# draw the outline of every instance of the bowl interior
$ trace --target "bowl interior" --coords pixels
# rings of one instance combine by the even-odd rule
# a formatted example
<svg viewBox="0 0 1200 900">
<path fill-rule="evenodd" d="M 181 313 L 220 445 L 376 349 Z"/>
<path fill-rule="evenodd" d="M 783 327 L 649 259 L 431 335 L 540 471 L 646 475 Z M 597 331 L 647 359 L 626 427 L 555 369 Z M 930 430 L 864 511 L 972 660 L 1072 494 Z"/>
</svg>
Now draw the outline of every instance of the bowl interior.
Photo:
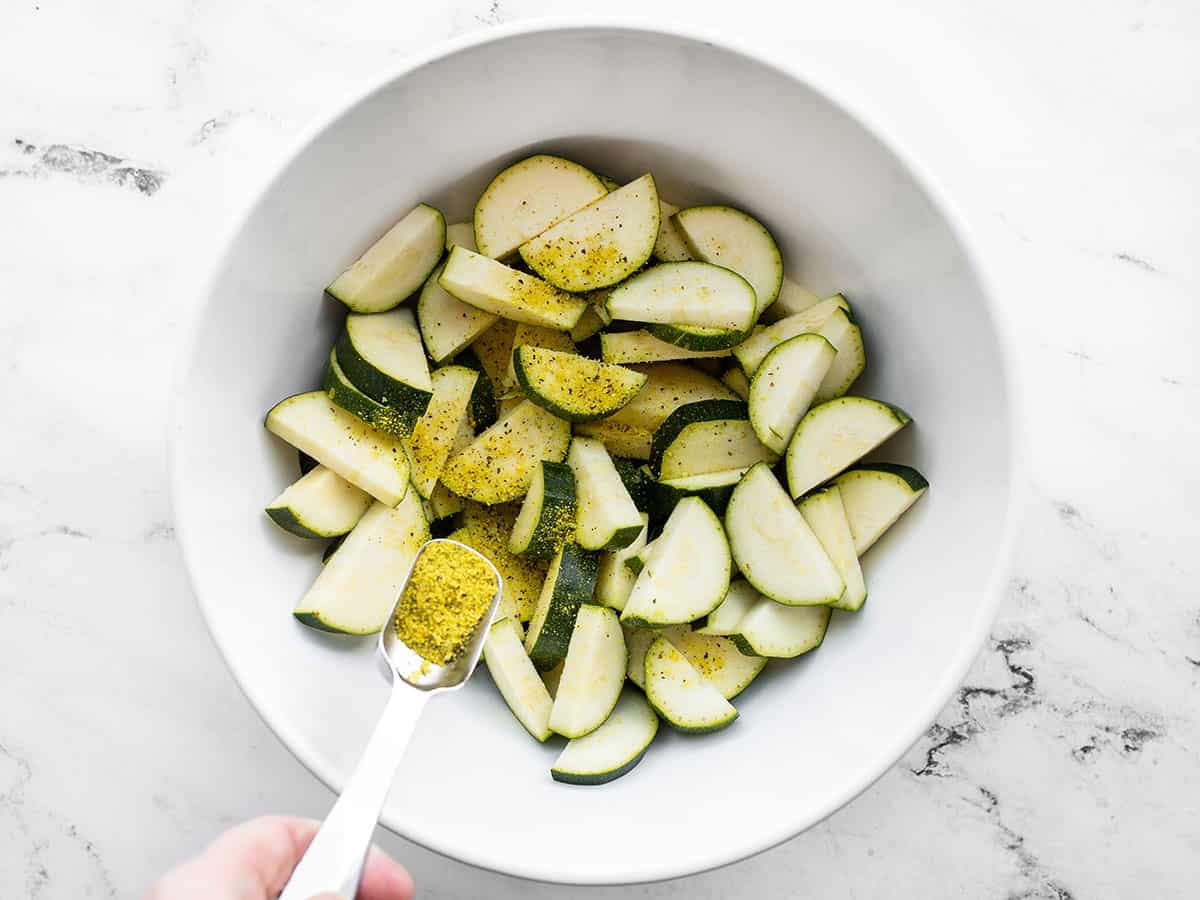
<svg viewBox="0 0 1200 900">
<path fill-rule="evenodd" d="M 619 28 L 525 30 L 463 45 L 407 70 L 353 104 L 306 143 L 262 193 L 220 261 L 192 351 L 182 364 L 171 436 L 175 512 L 196 591 L 219 645 L 254 704 L 289 747 L 321 778 L 338 788 L 356 761 L 387 692 L 372 659 L 373 643 L 320 635 L 292 621 L 290 610 L 319 570 L 320 548 L 278 531 L 261 512 L 264 504 L 296 476 L 296 454 L 262 429 L 262 417 L 274 401 L 315 386 L 342 315 L 320 288 L 398 216 L 422 200 L 444 208 L 450 221 L 466 220 L 478 193 L 499 167 L 535 149 L 562 153 L 622 180 L 652 170 L 664 197 L 677 204 L 729 201 L 760 216 L 781 243 L 789 273 L 820 294 L 841 290 L 850 298 L 868 341 L 869 374 L 855 390 L 902 405 L 916 421 L 878 456 L 918 466 L 931 480 L 932 491 L 864 560 L 871 598 L 860 614 L 837 614 L 819 652 L 770 667 L 736 702 L 742 718 L 722 734 L 688 738 L 664 731 L 636 772 L 603 788 L 581 789 L 554 784 L 547 773 L 558 746 L 538 746 L 520 729 L 482 670 L 465 690 L 432 703 L 398 776 L 383 821 L 401 834 L 466 861 L 526 877 L 584 883 L 626 882 L 682 875 L 740 858 L 803 830 L 854 796 L 897 759 L 949 697 L 990 622 L 1011 477 L 1009 391 L 984 291 L 954 228 L 911 172 L 858 120 L 792 76 L 732 50 L 687 37 Z"/>
</svg>

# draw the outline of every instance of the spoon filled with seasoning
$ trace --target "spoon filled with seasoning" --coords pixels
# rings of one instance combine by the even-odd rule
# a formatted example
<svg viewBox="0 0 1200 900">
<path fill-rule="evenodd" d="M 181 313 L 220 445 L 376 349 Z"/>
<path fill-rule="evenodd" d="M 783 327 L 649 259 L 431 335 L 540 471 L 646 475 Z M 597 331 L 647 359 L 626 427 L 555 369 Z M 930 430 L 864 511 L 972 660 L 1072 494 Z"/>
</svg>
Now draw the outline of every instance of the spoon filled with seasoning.
<svg viewBox="0 0 1200 900">
<path fill-rule="evenodd" d="M 279 900 L 304 900 L 329 891 L 349 900 L 356 895 L 364 861 L 377 821 L 395 773 L 426 702 L 435 693 L 462 687 L 476 667 L 501 594 L 502 579 L 488 558 L 455 540 L 439 539 L 426 542 L 418 552 L 387 625 L 381 630 L 379 649 L 392 680 L 392 694 L 353 774 L 287 883 Z"/>
</svg>

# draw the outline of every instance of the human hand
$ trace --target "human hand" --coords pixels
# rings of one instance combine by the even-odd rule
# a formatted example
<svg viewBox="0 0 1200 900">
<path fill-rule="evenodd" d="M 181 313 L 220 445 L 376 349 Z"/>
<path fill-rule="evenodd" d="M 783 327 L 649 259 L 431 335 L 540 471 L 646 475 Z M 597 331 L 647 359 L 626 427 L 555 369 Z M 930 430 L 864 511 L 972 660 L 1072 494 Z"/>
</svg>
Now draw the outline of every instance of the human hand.
<svg viewBox="0 0 1200 900">
<path fill-rule="evenodd" d="M 269 816 L 255 819 L 237 826 L 219 836 L 198 856 L 168 872 L 151 889 L 145 900 L 276 900 L 319 827 L 319 822 L 291 817 Z M 373 846 L 367 856 L 357 900 L 411 900 L 414 891 L 411 878 L 404 867 Z M 339 900 L 334 894 L 324 894 L 313 900 Z"/>
</svg>

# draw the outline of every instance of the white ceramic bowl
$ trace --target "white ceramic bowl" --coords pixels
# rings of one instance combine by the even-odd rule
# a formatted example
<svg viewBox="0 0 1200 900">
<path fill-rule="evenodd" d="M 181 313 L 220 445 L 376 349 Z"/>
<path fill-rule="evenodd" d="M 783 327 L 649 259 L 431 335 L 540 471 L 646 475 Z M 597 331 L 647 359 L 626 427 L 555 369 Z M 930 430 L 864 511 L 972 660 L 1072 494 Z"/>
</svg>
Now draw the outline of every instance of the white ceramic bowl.
<svg viewBox="0 0 1200 900">
<path fill-rule="evenodd" d="M 219 646 L 247 695 L 284 743 L 323 781 L 337 789 L 351 770 L 386 697 L 370 642 L 324 636 L 295 623 L 289 612 L 321 565 L 315 547 L 279 532 L 262 513 L 263 504 L 296 476 L 296 454 L 262 429 L 264 411 L 285 395 L 315 387 L 343 312 L 321 296 L 321 287 L 392 221 L 420 201 L 433 202 L 453 221 L 469 219 L 474 198 L 500 166 L 536 150 L 557 151 L 622 180 L 652 170 L 665 197 L 680 205 L 728 201 L 759 215 L 779 240 L 789 269 L 817 292 L 845 291 L 868 337 L 869 376 L 855 390 L 898 403 L 916 420 L 880 456 L 918 466 L 932 482 L 931 492 L 865 559 L 872 599 L 858 615 L 837 615 L 821 650 L 789 664 L 773 665 L 738 701 L 740 721 L 717 735 L 689 738 L 664 731 L 636 772 L 605 787 L 586 789 L 555 784 L 547 772 L 558 748 L 534 743 L 513 719 L 482 669 L 465 691 L 432 703 L 409 752 L 382 820 L 394 832 L 466 862 L 525 877 L 573 883 L 635 882 L 683 875 L 737 860 L 797 834 L 852 799 L 898 759 L 950 698 L 984 636 L 1000 594 L 1014 461 L 1011 386 L 989 298 L 960 225 L 930 185 L 870 126 L 797 74 L 711 39 L 630 27 L 541 25 L 504 29 L 449 44 L 381 79 L 309 133 L 252 203 L 217 260 L 192 344 L 180 368 L 171 430 L 173 499 L 179 534 L 201 606 Z"/>
</svg>

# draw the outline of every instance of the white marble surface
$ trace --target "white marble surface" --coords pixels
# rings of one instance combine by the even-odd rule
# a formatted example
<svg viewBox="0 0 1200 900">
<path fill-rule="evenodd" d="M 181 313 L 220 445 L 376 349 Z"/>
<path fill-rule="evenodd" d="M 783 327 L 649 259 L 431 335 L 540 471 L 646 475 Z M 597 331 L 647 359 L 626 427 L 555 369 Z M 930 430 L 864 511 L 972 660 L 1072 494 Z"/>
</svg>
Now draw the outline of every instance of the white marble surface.
<svg viewBox="0 0 1200 900">
<path fill-rule="evenodd" d="M 926 0 L 790 5 L 768 0 L 614 0 L 608 11 L 649 12 L 737 32 L 836 80 L 854 102 L 876 113 L 945 183 L 976 227 L 1015 330 L 1027 391 L 1029 463 L 1023 530 L 1006 603 L 973 672 L 935 726 L 874 788 L 811 832 L 745 863 L 683 881 L 624 889 L 579 890 L 523 883 L 468 868 L 389 837 L 383 843 L 413 869 L 423 897 L 941 897 L 1092 898 L 1193 896 L 1200 848 L 1200 602 L 1197 598 L 1200 479 L 1193 461 L 1198 444 L 1200 240 L 1200 8 L 1187 0 Z M 593 4 L 544 0 L 458 0 L 415 12 L 415 4 L 316 0 L 166 0 L 100 4 L 79 0 L 13 0 L 0 11 L 0 404 L 7 415 L 0 442 L 0 897 L 135 897 L 160 871 L 230 823 L 269 810 L 320 815 L 330 797 L 270 735 L 232 683 L 195 610 L 170 527 L 162 435 L 168 380 L 199 263 L 213 236 L 273 155 L 314 115 L 370 72 L 446 36 L 548 12 L 584 11 Z"/>
</svg>

